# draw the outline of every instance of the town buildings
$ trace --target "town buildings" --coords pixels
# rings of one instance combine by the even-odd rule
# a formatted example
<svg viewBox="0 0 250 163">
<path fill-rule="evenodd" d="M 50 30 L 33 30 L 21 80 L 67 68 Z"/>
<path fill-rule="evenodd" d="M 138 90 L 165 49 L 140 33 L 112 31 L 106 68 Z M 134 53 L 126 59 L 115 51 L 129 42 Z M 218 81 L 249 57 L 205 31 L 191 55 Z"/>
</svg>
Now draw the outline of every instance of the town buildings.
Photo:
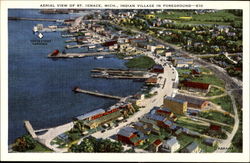
<svg viewBox="0 0 250 163">
<path fill-rule="evenodd" d="M 187 101 L 185 101 L 171 97 L 167 96 L 164 98 L 164 102 L 163 106 L 170 109 L 173 112 L 179 114 L 185 114 L 187 111 Z"/>
</svg>

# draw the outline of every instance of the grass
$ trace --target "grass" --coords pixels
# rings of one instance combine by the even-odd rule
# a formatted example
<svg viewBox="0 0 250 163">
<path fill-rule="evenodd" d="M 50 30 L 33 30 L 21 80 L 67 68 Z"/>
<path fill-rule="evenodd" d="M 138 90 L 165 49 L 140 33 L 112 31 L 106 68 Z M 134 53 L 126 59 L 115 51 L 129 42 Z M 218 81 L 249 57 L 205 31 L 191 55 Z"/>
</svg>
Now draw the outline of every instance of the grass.
<svg viewBox="0 0 250 163">
<path fill-rule="evenodd" d="M 205 95 L 208 96 L 208 97 L 220 95 L 224 93 L 225 92 L 215 87 L 211 87 L 210 91 Z"/>
<path fill-rule="evenodd" d="M 222 97 L 211 100 L 211 102 L 215 103 L 216 104 L 221 106 L 223 110 L 224 110 L 232 114 L 234 114 L 234 112 L 232 102 L 230 96 L 227 95 L 227 96 Z"/>
<path fill-rule="evenodd" d="M 223 113 L 215 111 L 210 111 L 208 112 L 199 112 L 198 116 L 199 115 L 201 117 L 212 120 L 223 123 L 230 125 L 233 125 L 234 124 L 234 120 L 231 116 L 223 114 Z"/>
<path fill-rule="evenodd" d="M 203 151 L 207 153 L 215 151 L 217 147 L 212 147 L 207 145 L 202 142 L 204 140 L 201 138 L 194 138 L 190 136 L 183 134 L 181 136 L 180 134 L 177 138 L 180 144 L 180 146 L 181 146 L 179 151 L 180 151 L 184 148 L 189 144 L 192 142 L 196 142 Z"/>
<path fill-rule="evenodd" d="M 193 11 L 174 11 L 166 13 L 162 13 L 156 14 L 156 18 L 157 17 L 164 19 L 167 19 L 176 20 L 177 23 L 182 24 L 215 24 L 226 25 L 230 24 L 230 22 L 242 21 L 242 18 L 226 11 L 227 10 L 221 10 L 214 13 L 208 13 L 196 15 Z M 181 21 L 180 17 L 186 17 L 191 15 L 192 19 L 183 21 Z M 224 20 L 226 19 L 230 20 L 227 22 Z"/>
<path fill-rule="evenodd" d="M 137 57 L 132 59 L 125 63 L 125 65 L 129 68 L 133 68 L 144 69 L 148 69 L 152 67 L 154 64 L 155 66 L 155 62 L 152 58 L 145 56 L 139 56 L 141 57 Z"/>
<path fill-rule="evenodd" d="M 203 133 L 206 129 L 207 131 L 208 127 L 203 125 L 197 124 L 197 122 L 195 121 L 189 120 L 185 117 L 180 117 L 182 118 L 178 118 L 178 121 L 177 119 L 176 123 L 181 126 L 189 129 L 196 132 Z"/>
<path fill-rule="evenodd" d="M 191 78 L 191 81 L 196 82 L 208 83 L 214 85 L 216 85 L 223 88 L 225 87 L 225 81 L 224 81 L 220 79 L 214 75 L 212 74 L 210 75 L 206 74 L 202 74 L 201 76 L 193 78 L 192 80 Z"/>
</svg>

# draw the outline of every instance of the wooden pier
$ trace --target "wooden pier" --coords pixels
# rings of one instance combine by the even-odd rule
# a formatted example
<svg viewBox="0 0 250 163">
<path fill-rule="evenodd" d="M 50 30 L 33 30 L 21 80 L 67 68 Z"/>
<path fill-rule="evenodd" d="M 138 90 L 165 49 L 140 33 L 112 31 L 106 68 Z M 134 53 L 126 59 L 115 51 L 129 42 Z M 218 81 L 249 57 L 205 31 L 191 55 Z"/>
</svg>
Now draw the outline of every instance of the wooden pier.
<svg viewBox="0 0 250 163">
<path fill-rule="evenodd" d="M 59 53 L 56 55 L 52 55 L 52 53 L 51 53 L 47 56 L 50 58 L 81 58 L 91 56 L 97 56 L 108 55 L 116 53 L 117 52 L 89 52 L 87 53 L 70 53 L 62 54 L 64 53 Z"/>
<path fill-rule="evenodd" d="M 102 93 L 91 91 L 85 90 L 78 88 L 73 89 L 73 91 L 77 93 L 82 93 L 91 95 L 103 97 L 108 98 L 120 100 L 124 98 L 123 97 L 110 95 Z"/>
<path fill-rule="evenodd" d="M 118 69 L 104 68 L 95 68 L 90 71 L 92 72 L 100 72 L 115 73 L 144 73 L 148 71 L 138 70 L 124 69 Z"/>
<path fill-rule="evenodd" d="M 38 18 L 29 18 L 15 17 L 8 17 L 8 20 L 24 20 L 37 21 L 49 21 L 56 22 L 59 20 L 57 19 L 52 19 Z"/>
<path fill-rule="evenodd" d="M 37 136 L 34 129 L 33 128 L 29 121 L 24 121 L 25 128 L 26 128 L 29 133 L 33 138 L 37 138 Z"/>
<path fill-rule="evenodd" d="M 91 75 L 91 77 L 95 78 L 99 78 L 114 79 L 146 79 L 149 77 L 140 76 L 136 76 L 132 75 L 134 76 L 119 75 L 107 75 L 101 74 L 97 74 L 95 75 Z"/>
</svg>

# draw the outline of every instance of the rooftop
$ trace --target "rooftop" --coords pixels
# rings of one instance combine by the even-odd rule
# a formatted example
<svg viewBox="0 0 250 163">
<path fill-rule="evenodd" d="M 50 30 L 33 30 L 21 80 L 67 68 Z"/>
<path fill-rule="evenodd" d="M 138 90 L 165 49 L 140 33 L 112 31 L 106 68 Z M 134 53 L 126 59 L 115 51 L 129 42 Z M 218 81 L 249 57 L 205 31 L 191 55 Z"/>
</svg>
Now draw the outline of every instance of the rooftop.
<svg viewBox="0 0 250 163">
<path fill-rule="evenodd" d="M 133 133 L 137 132 L 137 130 L 131 127 L 125 127 L 121 129 L 120 129 L 118 133 L 117 134 L 127 137 L 131 136 Z"/>
<path fill-rule="evenodd" d="M 104 113 L 106 111 L 103 109 L 99 109 L 92 111 L 85 114 L 81 115 L 77 117 L 75 117 L 79 120 L 84 120 L 85 119 L 93 116 L 101 113 Z"/>
<path fill-rule="evenodd" d="M 174 97 L 181 100 L 186 101 L 189 103 L 195 104 L 197 105 L 201 105 L 206 101 L 204 100 L 199 98 L 188 96 L 183 95 L 179 94 L 178 94 Z"/>
</svg>

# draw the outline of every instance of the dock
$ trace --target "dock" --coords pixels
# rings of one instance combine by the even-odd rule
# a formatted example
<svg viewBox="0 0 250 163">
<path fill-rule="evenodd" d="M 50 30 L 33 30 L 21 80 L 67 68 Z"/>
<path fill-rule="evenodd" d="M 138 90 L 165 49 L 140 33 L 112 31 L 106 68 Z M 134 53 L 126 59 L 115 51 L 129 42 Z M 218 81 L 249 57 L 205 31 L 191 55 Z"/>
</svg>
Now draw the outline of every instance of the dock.
<svg viewBox="0 0 250 163">
<path fill-rule="evenodd" d="M 72 90 L 77 93 L 82 93 L 96 96 L 108 98 L 120 100 L 124 98 L 123 97 L 111 95 L 106 94 L 98 92 L 90 91 L 81 89 L 77 87 L 76 88 Z"/>
<path fill-rule="evenodd" d="M 115 73 L 144 73 L 148 71 L 144 70 L 138 70 L 124 69 L 118 69 L 104 68 L 95 68 L 90 71 L 92 72 L 100 72 Z"/>
<path fill-rule="evenodd" d="M 64 53 L 59 53 L 56 55 L 52 55 L 52 54 L 51 52 L 48 56 L 48 58 L 81 58 L 91 56 L 96 56 L 109 55 L 117 53 L 115 52 L 89 52 L 87 53 L 70 53 L 62 54 Z"/>
<path fill-rule="evenodd" d="M 108 75 L 102 74 L 98 74 L 96 75 L 91 75 L 91 77 L 95 78 L 99 78 L 114 79 L 146 79 L 149 77 L 139 76 L 133 76 L 119 75 Z"/>
<path fill-rule="evenodd" d="M 38 18 L 29 18 L 15 17 L 8 17 L 8 20 L 22 20 L 37 21 L 45 21 L 56 22 L 60 20 L 57 19 L 52 19 Z"/>
<path fill-rule="evenodd" d="M 25 128 L 26 128 L 29 133 L 33 138 L 37 138 L 37 136 L 34 129 L 33 128 L 29 121 L 24 121 Z"/>
</svg>

